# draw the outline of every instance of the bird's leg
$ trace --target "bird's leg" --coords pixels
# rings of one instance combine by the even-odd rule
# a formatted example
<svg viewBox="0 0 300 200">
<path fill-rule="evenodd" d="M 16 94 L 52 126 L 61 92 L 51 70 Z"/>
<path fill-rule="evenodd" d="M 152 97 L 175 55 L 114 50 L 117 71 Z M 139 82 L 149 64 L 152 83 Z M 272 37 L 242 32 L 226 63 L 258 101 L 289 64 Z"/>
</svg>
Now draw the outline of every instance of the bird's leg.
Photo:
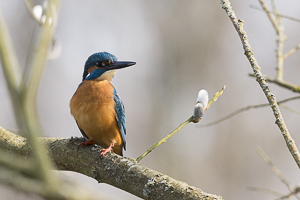
<svg viewBox="0 0 300 200">
<path fill-rule="evenodd" d="M 100 151 L 102 151 L 100 155 L 100 157 L 104 156 L 105 154 L 111 151 L 113 151 L 112 146 L 113 148 L 114 144 L 112 142 L 109 147 L 107 149 L 103 149 Z"/>
<path fill-rule="evenodd" d="M 78 148 L 83 145 L 89 145 L 96 144 L 96 143 L 90 140 L 87 141 L 83 142 L 82 142 L 78 144 Z"/>
</svg>

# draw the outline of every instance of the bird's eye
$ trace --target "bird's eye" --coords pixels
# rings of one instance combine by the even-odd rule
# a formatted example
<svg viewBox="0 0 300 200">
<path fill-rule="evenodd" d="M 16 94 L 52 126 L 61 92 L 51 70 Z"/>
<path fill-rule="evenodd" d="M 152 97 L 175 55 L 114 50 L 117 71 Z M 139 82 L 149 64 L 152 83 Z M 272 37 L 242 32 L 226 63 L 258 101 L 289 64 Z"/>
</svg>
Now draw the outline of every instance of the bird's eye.
<svg viewBox="0 0 300 200">
<path fill-rule="evenodd" d="M 101 62 L 96 62 L 96 64 L 94 64 L 98 67 L 103 67 L 105 65 Z"/>
</svg>

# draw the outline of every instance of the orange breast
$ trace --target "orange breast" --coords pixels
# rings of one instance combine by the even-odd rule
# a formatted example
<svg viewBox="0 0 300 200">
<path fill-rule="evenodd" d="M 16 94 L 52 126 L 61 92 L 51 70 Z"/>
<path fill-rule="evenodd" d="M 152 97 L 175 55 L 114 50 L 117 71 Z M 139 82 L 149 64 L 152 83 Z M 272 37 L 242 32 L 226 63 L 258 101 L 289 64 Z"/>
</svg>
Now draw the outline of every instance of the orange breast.
<svg viewBox="0 0 300 200">
<path fill-rule="evenodd" d="M 71 99 L 70 104 L 71 113 L 74 117 L 77 122 L 79 127 L 84 131 L 88 138 L 104 148 L 107 148 L 112 142 L 114 145 L 113 149 L 116 154 L 122 155 L 122 143 L 123 145 L 121 134 L 116 119 L 115 107 L 115 103 L 113 97 L 114 88 L 109 81 L 105 80 L 101 81 L 91 80 L 85 80 L 79 87 L 76 92 Z"/>
</svg>

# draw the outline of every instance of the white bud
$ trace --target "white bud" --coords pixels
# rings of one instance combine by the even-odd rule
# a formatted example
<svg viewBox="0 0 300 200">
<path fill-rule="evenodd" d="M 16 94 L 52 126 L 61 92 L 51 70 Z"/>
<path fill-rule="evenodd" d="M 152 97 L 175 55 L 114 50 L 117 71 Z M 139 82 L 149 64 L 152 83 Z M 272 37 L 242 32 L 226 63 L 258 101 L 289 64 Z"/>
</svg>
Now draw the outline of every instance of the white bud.
<svg viewBox="0 0 300 200">
<path fill-rule="evenodd" d="M 205 90 L 203 89 L 199 91 L 197 99 L 197 102 L 194 108 L 193 121 L 195 123 L 197 123 L 204 114 L 204 111 L 207 106 L 209 97 L 208 96 L 208 92 Z"/>
<path fill-rule="evenodd" d="M 209 99 L 207 90 L 203 89 L 199 91 L 197 99 L 197 103 L 201 103 L 202 104 L 204 109 L 206 108 L 208 103 L 208 99 Z"/>
<path fill-rule="evenodd" d="M 36 19 L 40 21 L 42 16 L 43 8 L 41 5 L 36 5 L 35 7 L 34 5 L 32 12 Z"/>
</svg>

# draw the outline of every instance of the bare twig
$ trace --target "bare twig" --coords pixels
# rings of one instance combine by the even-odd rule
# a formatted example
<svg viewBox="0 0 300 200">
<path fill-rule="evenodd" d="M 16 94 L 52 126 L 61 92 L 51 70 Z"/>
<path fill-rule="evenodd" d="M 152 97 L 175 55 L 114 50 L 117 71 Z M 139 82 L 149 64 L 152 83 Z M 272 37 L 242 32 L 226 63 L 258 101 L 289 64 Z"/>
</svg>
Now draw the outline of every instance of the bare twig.
<svg viewBox="0 0 300 200">
<path fill-rule="evenodd" d="M 265 107 L 269 106 L 268 102 L 267 104 L 262 104 L 252 105 L 245 107 L 239 109 L 223 117 L 212 122 L 207 124 L 199 125 L 199 127 L 206 127 L 214 125 L 224 121 L 233 117 L 238 114 L 248 110 L 258 108 Z M 278 105 L 283 106 L 282 103 L 293 100 L 300 99 L 300 96 L 296 96 L 296 97 L 289 98 L 281 101 L 277 101 Z M 290 111 L 293 112 L 295 111 Z"/>
<path fill-rule="evenodd" d="M 216 93 L 210 101 L 209 101 L 207 106 L 205 110 L 207 110 L 213 102 L 215 102 L 218 98 L 218 97 L 222 95 L 224 90 L 225 90 L 226 86 L 225 84 L 220 91 Z"/>
<path fill-rule="evenodd" d="M 229 0 L 221 0 L 222 7 L 225 11 L 232 22 L 241 40 L 244 50 L 245 54 L 248 59 L 250 63 L 257 81 L 262 89 L 273 111 L 276 120 L 275 122 L 279 128 L 283 136 L 289 150 L 294 159 L 300 169 L 300 155 L 297 147 L 292 137 L 287 128 L 281 113 L 274 94 L 270 90 L 260 70 L 260 67 L 253 53 L 250 45 L 248 39 L 247 35 L 243 28 L 243 20 L 238 19 L 235 14 L 232 8 Z"/>
<path fill-rule="evenodd" d="M 276 38 L 277 44 L 276 52 L 277 64 L 276 68 L 277 72 L 277 75 L 275 79 L 271 78 L 267 78 L 267 81 L 275 83 L 283 87 L 287 88 L 296 92 L 300 92 L 300 86 L 288 83 L 283 79 L 284 64 L 284 60 L 289 56 L 293 54 L 300 48 L 300 44 L 295 47 L 289 51 L 285 54 L 283 54 L 284 46 L 284 41 L 285 43 L 287 37 L 284 33 L 284 28 L 281 21 L 282 21 L 282 15 L 280 15 L 273 0 L 271 1 L 273 9 L 273 12 L 269 11 L 269 10 L 266 6 L 263 0 L 259 0 L 260 3 L 264 11 L 265 11 L 269 18 L 275 30 L 277 35 L 277 40 Z M 274 13 L 275 17 L 272 15 Z"/>
<path fill-rule="evenodd" d="M 280 197 L 284 195 L 282 194 L 281 194 L 275 191 L 269 189 L 257 187 L 250 187 L 246 188 L 249 190 L 256 191 L 264 192 L 272 195 Z"/>
<path fill-rule="evenodd" d="M 279 104 L 279 106 L 295 114 L 296 114 L 300 115 L 300 112 L 289 107 L 284 105 Z"/>
<path fill-rule="evenodd" d="M 277 200 L 288 199 L 292 198 L 290 197 L 296 193 L 292 192 L 286 195 L 284 195 L 276 199 Z M 299 199 L 299 197 L 295 197 L 298 199 Z"/>
<path fill-rule="evenodd" d="M 288 183 L 287 179 L 283 176 L 282 172 L 273 164 L 271 160 L 262 149 L 261 147 L 257 147 L 256 150 L 257 152 L 265 162 L 267 164 L 268 164 L 273 173 L 287 186 L 290 191 L 294 190 L 293 189 L 292 186 Z"/>
<path fill-rule="evenodd" d="M 277 60 L 277 79 L 279 80 L 283 80 L 284 61 L 283 54 L 284 47 L 284 43 L 286 39 L 286 37 L 284 33 L 284 28 L 282 24 L 282 20 L 281 16 L 280 16 L 274 1 L 273 0 L 271 1 L 272 3 L 273 9 L 276 16 L 277 23 L 279 32 L 278 31 L 277 38 L 277 46 L 276 50 Z"/>
<path fill-rule="evenodd" d="M 290 83 L 287 82 L 283 80 L 280 81 L 280 80 L 269 77 L 264 77 L 265 81 L 269 82 L 274 83 L 280 86 L 293 91 L 294 92 L 300 93 L 300 86 Z M 249 76 L 255 77 L 255 75 L 253 74 L 249 74 Z"/>
<path fill-rule="evenodd" d="M 276 14 L 283 18 L 285 18 L 293 21 L 300 22 L 300 19 L 297 19 L 286 15 L 280 14 Z M 262 12 L 263 9 L 257 7 L 253 5 L 250 5 L 249 7 L 257 10 L 261 10 Z M 276 13 L 272 12 L 264 10 L 264 11 L 268 13 L 269 14 L 274 14 Z"/>
<path fill-rule="evenodd" d="M 284 33 L 284 27 L 282 26 L 281 17 L 276 7 L 274 2 L 272 3 L 276 19 L 272 16 L 270 11 L 269 10 L 266 6 L 263 0 L 259 0 L 260 3 L 264 11 L 265 11 L 273 25 L 274 29 L 275 28 L 277 35 L 277 46 L 276 50 L 277 62 L 277 79 L 281 81 L 282 79 L 283 81 L 283 66 L 284 62 L 283 53 L 284 43 L 286 39 L 286 37 Z"/>
<path fill-rule="evenodd" d="M 139 163 L 144 157 L 150 153 L 157 147 L 163 143 L 165 143 L 167 139 L 169 139 L 171 137 L 180 130 L 186 125 L 191 122 L 193 121 L 193 116 L 192 116 L 184 122 L 180 124 L 177 128 L 158 142 L 153 145 L 146 151 L 140 156 L 136 159 L 137 163 Z"/>
<path fill-rule="evenodd" d="M 139 163 L 141 159 L 142 159 L 151 152 L 157 147 L 163 143 L 165 143 L 167 139 L 169 139 L 171 137 L 180 130 L 186 125 L 191 122 L 194 122 L 194 117 L 192 116 L 184 122 L 179 125 L 174 131 L 167 135 L 162 139 L 160 141 L 153 145 L 146 151 L 140 156 L 135 160 Z M 206 110 L 210 107 L 210 105 L 218 99 L 218 97 L 222 95 L 225 88 L 226 88 L 225 84 L 220 91 L 216 93 L 213 97 L 208 103 Z M 199 121 L 201 119 L 200 117 Z M 197 122 L 199 122 L 198 119 Z"/>
<path fill-rule="evenodd" d="M 269 189 L 257 187 L 249 187 L 246 189 L 254 191 L 258 191 L 270 194 L 271 195 L 273 195 L 279 197 L 275 199 L 278 200 L 280 200 L 290 198 L 293 194 L 294 196 L 295 192 L 292 192 L 286 195 L 284 195 L 275 191 Z M 295 197 L 298 199 L 299 199 L 296 195 Z"/>
<path fill-rule="evenodd" d="M 262 149 L 261 147 L 257 147 L 256 150 L 261 157 L 265 162 L 267 164 L 268 164 L 271 170 L 281 181 L 282 182 L 286 185 L 290 192 L 289 194 L 285 195 L 280 195 L 280 198 L 277 199 L 284 199 L 288 198 L 293 195 L 298 199 L 300 199 L 296 194 L 299 192 L 298 189 L 298 187 L 294 188 L 289 184 L 287 180 L 279 169 L 275 166 L 271 160 Z M 271 193 L 274 194 L 276 193 Z"/>
<path fill-rule="evenodd" d="M 290 56 L 296 52 L 300 49 L 300 44 L 298 44 L 298 45 L 283 55 L 284 60 L 285 59 Z"/>
<path fill-rule="evenodd" d="M 272 16 L 272 12 L 270 12 L 266 6 L 264 1 L 263 0 L 259 0 L 260 3 L 263 9 L 267 14 L 271 22 L 277 33 L 277 35 L 280 31 L 277 23 L 278 23 L 274 17 Z"/>
</svg>

